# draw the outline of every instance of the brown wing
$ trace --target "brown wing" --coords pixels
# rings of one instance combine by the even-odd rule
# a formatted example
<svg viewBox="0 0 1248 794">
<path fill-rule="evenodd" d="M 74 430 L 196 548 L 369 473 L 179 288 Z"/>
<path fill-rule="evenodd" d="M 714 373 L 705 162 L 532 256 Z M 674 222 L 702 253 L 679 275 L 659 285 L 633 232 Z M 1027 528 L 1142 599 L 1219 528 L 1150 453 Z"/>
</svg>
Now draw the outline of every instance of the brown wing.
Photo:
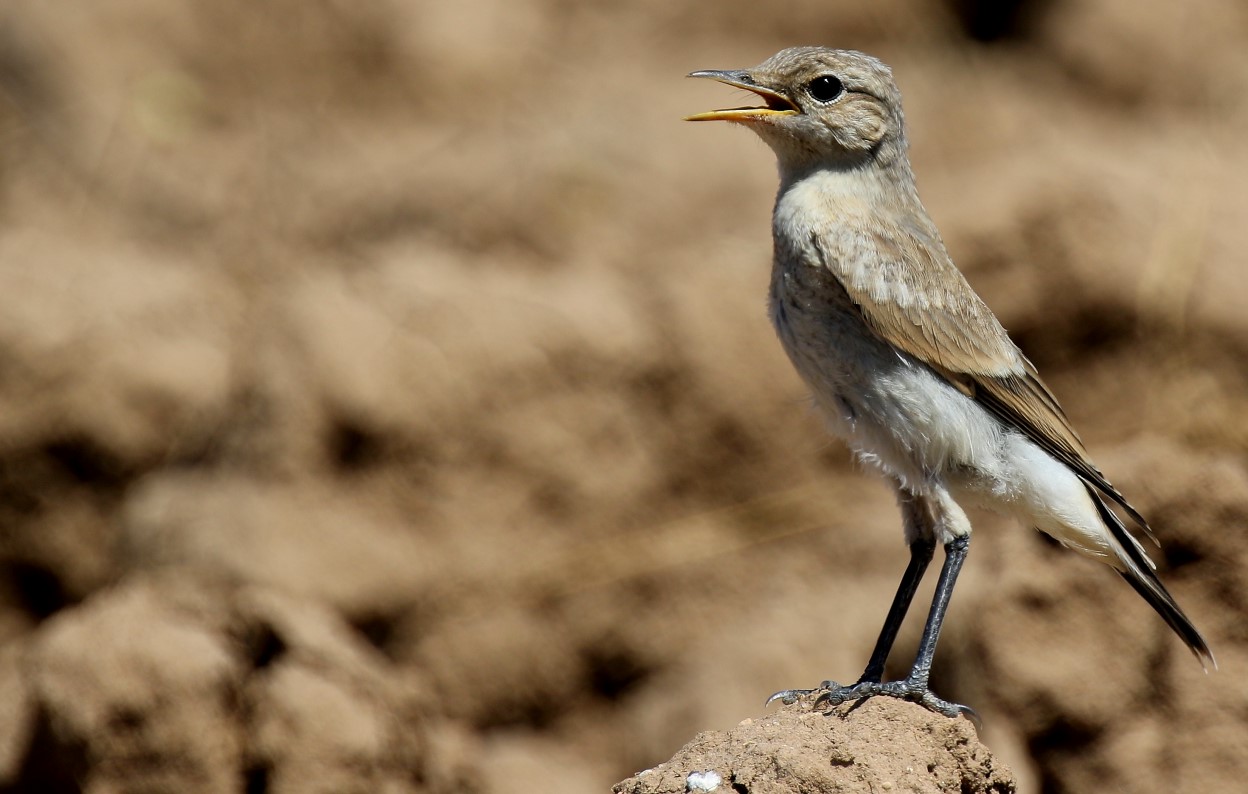
<svg viewBox="0 0 1248 794">
<path fill-rule="evenodd" d="M 876 218 L 874 232 L 852 241 L 856 251 L 836 251 L 823 236 L 812 238 L 826 265 L 839 278 L 851 300 L 858 305 L 868 326 L 894 347 L 923 362 L 1010 427 L 1016 429 L 1125 510 L 1155 543 L 1156 539 L 1143 518 L 1090 462 L 1084 445 L 1057 401 L 992 313 L 950 261 L 935 233 L 914 226 L 884 225 Z M 875 246 L 871 256 L 863 257 L 863 242 Z"/>
</svg>

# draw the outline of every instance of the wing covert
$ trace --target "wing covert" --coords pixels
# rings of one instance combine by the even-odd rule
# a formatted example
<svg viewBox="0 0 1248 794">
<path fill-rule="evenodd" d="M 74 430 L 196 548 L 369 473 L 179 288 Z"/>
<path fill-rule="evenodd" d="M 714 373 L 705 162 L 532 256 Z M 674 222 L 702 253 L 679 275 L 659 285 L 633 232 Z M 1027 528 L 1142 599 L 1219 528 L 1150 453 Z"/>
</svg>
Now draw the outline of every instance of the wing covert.
<svg viewBox="0 0 1248 794">
<path fill-rule="evenodd" d="M 867 326 L 898 350 L 924 363 L 1007 425 L 1024 435 L 1126 511 L 1151 539 L 1156 540 L 1147 523 L 1092 463 L 1083 444 L 1058 402 L 991 311 L 949 259 L 940 240 L 921 229 L 884 226 L 877 217 L 872 233 L 847 242 L 858 250 L 835 250 L 824 234 L 811 237 L 824 265 L 839 279 L 851 301 L 858 305 Z"/>
</svg>

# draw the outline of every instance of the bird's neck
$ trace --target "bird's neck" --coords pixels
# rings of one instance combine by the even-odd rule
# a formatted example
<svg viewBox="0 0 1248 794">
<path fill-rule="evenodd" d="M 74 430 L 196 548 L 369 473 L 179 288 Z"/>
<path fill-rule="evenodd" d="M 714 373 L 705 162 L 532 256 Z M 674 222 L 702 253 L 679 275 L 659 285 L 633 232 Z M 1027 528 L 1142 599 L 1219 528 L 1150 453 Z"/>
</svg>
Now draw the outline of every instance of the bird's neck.
<svg viewBox="0 0 1248 794">
<path fill-rule="evenodd" d="M 790 185 L 811 177 L 822 178 L 827 174 L 844 174 L 847 179 L 880 179 L 894 188 L 913 186 L 913 176 L 907 155 L 908 145 L 904 134 L 881 140 L 877 147 L 869 150 L 815 150 L 788 138 L 764 136 L 777 156 L 782 192 Z"/>
<path fill-rule="evenodd" d="M 827 237 L 834 239 L 845 233 L 853 235 L 879 224 L 900 221 L 925 227 L 926 236 L 939 241 L 939 234 L 932 225 L 918 197 L 908 165 L 904 160 L 884 168 L 877 164 L 866 167 L 847 169 L 826 166 L 795 171 L 782 171 L 781 184 L 774 211 L 772 227 L 778 265 L 782 262 L 806 261 L 812 239 Z M 815 256 L 810 262 L 822 262 L 822 257 Z"/>
<path fill-rule="evenodd" d="M 887 162 L 872 159 L 854 163 L 823 160 L 781 163 L 778 205 L 785 202 L 816 203 L 826 206 L 847 202 L 886 210 L 905 210 L 921 207 L 908 161 L 904 157 Z"/>
</svg>

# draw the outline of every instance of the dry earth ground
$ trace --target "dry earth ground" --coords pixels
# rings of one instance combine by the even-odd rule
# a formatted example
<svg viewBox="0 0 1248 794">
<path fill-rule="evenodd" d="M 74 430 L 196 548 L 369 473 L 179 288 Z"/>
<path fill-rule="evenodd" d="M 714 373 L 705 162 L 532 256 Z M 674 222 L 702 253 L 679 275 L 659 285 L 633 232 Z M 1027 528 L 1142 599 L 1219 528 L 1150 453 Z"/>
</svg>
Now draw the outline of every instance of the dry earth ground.
<svg viewBox="0 0 1248 794">
<path fill-rule="evenodd" d="M 1022 791 L 1235 791 L 1248 776 L 1248 553 L 1241 539 L 1248 517 L 1248 10 L 1236 2 L 777 2 L 318 2 L 11 0 L 0 9 L 0 792 L 587 792 L 661 763 L 697 734 L 760 718 L 766 693 L 859 673 L 906 558 L 889 490 L 824 436 L 763 317 L 774 168 L 767 150 L 743 130 L 680 124 L 682 115 L 730 102 L 731 91 L 681 77 L 692 69 L 752 65 L 782 46 L 815 43 L 866 49 L 892 62 L 905 95 L 920 186 L 955 258 L 1051 383 L 1104 470 L 1155 523 L 1164 578 L 1212 643 L 1221 669 L 1208 676 L 1117 576 L 984 514 L 936 664 L 937 690 L 984 713 L 984 743 L 1016 773 Z"/>
</svg>

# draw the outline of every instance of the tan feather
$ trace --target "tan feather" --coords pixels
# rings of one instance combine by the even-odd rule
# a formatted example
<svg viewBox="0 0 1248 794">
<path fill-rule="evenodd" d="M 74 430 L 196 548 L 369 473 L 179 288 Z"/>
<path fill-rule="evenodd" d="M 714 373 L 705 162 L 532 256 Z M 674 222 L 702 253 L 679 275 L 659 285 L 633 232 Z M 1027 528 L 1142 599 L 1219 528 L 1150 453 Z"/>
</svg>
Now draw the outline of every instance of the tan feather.
<svg viewBox="0 0 1248 794">
<path fill-rule="evenodd" d="M 986 304 L 953 265 L 936 233 L 916 226 L 889 223 L 876 216 L 871 234 L 875 255 L 869 268 L 846 266 L 838 251 L 829 251 L 825 235 L 811 236 L 825 266 L 838 277 L 851 300 L 859 307 L 866 325 L 892 346 L 923 363 L 1009 426 L 1020 432 L 1122 508 L 1155 544 L 1157 539 L 1143 517 L 1090 461 L 1085 447 L 1058 402 Z"/>
</svg>

